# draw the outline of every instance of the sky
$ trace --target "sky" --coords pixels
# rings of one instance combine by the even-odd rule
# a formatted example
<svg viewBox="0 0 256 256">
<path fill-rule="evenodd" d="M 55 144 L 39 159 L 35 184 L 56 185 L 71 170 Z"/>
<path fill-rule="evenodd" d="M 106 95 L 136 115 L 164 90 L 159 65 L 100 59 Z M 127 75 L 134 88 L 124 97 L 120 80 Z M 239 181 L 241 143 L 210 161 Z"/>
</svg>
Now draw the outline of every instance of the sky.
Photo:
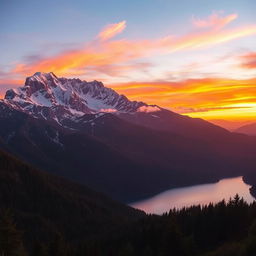
<svg viewBox="0 0 256 256">
<path fill-rule="evenodd" d="M 52 72 L 61 77 L 77 77 L 87 81 L 98 80 L 120 93 L 125 94 L 129 99 L 143 101 L 150 104 L 155 104 L 192 117 L 199 117 L 210 120 L 256 121 L 256 21 L 255 14 L 256 0 L 181 0 L 177 1 L 169 0 L 107 0 L 43 0 L 0 0 L 0 97 L 4 97 L 4 93 L 8 89 L 23 85 L 26 77 L 38 72 Z"/>
</svg>

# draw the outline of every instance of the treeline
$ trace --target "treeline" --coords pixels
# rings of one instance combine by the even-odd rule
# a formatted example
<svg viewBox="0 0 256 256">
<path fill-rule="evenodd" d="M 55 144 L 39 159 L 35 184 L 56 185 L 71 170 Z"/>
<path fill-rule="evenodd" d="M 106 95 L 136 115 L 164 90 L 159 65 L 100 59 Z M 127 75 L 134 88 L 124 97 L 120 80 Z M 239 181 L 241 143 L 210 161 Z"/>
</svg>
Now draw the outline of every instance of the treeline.
<svg viewBox="0 0 256 256">
<path fill-rule="evenodd" d="M 16 216 L 12 214 L 11 210 L 2 209 L 0 223 L 0 255 L 11 255 L 51 256 L 110 256 L 114 255 L 123 256 L 168 256 L 172 255 L 183 256 L 249 256 L 256 255 L 256 203 L 248 204 L 241 198 L 237 195 L 228 202 L 222 201 L 214 205 L 203 206 L 194 206 L 178 210 L 173 210 L 161 216 L 153 215 L 148 215 L 128 225 L 126 223 L 120 228 L 114 232 L 103 232 L 107 235 L 101 236 L 96 236 L 89 239 L 81 237 L 80 242 L 70 242 L 61 232 L 56 232 L 55 237 L 47 242 L 42 242 L 37 240 L 27 241 L 25 236 L 26 230 L 21 231 L 17 229 L 15 222 Z"/>
</svg>

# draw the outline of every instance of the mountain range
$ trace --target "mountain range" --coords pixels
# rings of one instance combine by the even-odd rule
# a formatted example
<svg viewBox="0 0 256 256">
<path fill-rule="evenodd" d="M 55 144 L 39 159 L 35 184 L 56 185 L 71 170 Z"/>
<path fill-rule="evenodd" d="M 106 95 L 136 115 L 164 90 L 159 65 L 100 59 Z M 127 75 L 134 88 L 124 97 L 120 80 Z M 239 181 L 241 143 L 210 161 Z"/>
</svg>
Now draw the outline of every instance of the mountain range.
<svg viewBox="0 0 256 256">
<path fill-rule="evenodd" d="M 235 132 L 243 134 L 251 135 L 252 136 L 256 136 L 256 123 L 249 123 L 251 124 L 244 125 L 240 127 L 233 132 Z"/>
<path fill-rule="evenodd" d="M 216 125 L 224 128 L 232 132 L 241 127 L 245 125 L 251 124 L 253 122 L 249 121 L 233 121 L 221 119 L 212 119 L 208 120 L 208 121 Z"/>
<path fill-rule="evenodd" d="M 232 133 L 222 128 L 201 119 L 196 119 L 181 115 L 155 105 L 149 105 L 142 102 L 132 101 L 97 81 L 88 82 L 75 79 L 59 78 L 52 73 L 44 73 L 38 72 L 27 78 L 23 87 L 7 90 L 4 100 L 0 100 L 0 147 L 4 150 L 29 163 L 48 172 L 61 176 L 88 186 L 124 202 L 131 202 L 154 194 L 169 188 L 207 182 L 212 182 L 224 177 L 248 174 L 255 168 L 256 139 L 245 135 Z"/>
</svg>

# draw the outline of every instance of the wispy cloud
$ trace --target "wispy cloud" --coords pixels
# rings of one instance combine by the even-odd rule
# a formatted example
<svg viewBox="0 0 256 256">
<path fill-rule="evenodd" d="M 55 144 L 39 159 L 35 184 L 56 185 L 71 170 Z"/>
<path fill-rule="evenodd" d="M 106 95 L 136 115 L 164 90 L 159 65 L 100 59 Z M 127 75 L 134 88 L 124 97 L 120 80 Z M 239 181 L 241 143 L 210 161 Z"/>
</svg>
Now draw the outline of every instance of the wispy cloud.
<svg viewBox="0 0 256 256">
<path fill-rule="evenodd" d="M 160 111 L 160 108 L 156 106 L 140 106 L 142 107 L 138 108 L 137 112 L 143 112 L 147 113 L 156 112 Z"/>
<path fill-rule="evenodd" d="M 158 81 L 152 82 L 142 82 L 140 83 L 136 82 L 110 86 L 120 93 L 124 94 L 133 100 L 141 100 L 151 104 L 156 104 L 162 107 L 169 108 L 177 112 L 182 113 L 210 112 L 204 114 L 206 115 L 219 110 L 228 113 L 234 112 L 234 110 L 241 109 L 249 109 L 256 104 L 256 79 L 239 80 L 220 78 L 204 78 L 202 79 L 191 79 L 173 82 L 164 82 Z M 243 111 L 240 115 L 246 115 Z"/>
<path fill-rule="evenodd" d="M 198 108 L 193 108 L 179 107 L 175 108 L 176 111 L 180 113 L 185 113 L 185 114 L 201 112 L 206 112 L 220 110 L 227 110 L 244 109 L 252 108 L 249 106 L 250 107 L 246 107 L 240 106 L 242 107 L 237 106 L 235 107 L 214 107 Z"/>
<path fill-rule="evenodd" d="M 126 27 L 126 21 L 124 21 L 117 23 L 108 25 L 99 33 L 98 38 L 101 40 L 107 40 L 115 36 L 123 31 Z"/>
<path fill-rule="evenodd" d="M 20 86 L 21 86 L 25 83 L 24 82 L 23 80 L 13 79 L 2 79 L 1 77 L 0 82 L 0 99 L 5 97 L 4 96 L 6 91 L 6 90 Z"/>
<path fill-rule="evenodd" d="M 240 57 L 241 62 L 242 60 L 241 67 L 249 69 L 256 69 L 256 52 L 250 52 L 245 54 L 241 56 Z"/>
<path fill-rule="evenodd" d="M 179 66 L 179 70 L 174 72 L 180 72 L 179 79 L 183 77 L 183 81 L 177 81 L 170 70 L 168 79 L 163 71 L 156 81 L 134 82 L 114 84 L 109 83 L 113 78 L 121 77 L 125 78 L 129 74 L 127 81 L 131 81 L 131 77 L 138 72 L 142 73 L 155 68 L 155 64 L 150 61 L 151 57 L 166 55 L 173 53 L 209 47 L 256 34 L 256 24 L 239 27 L 232 22 L 239 16 L 235 13 L 227 15 L 216 12 L 205 18 L 193 18 L 190 33 L 175 35 L 170 33 L 163 37 L 148 39 L 139 38 L 132 40 L 126 38 L 118 39 L 113 38 L 125 30 L 126 26 L 126 21 L 108 25 L 88 43 L 70 48 L 59 53 L 47 57 L 35 54 L 29 55 L 19 63 L 14 65 L 10 72 L 0 73 L 0 94 L 6 88 L 22 83 L 18 76 L 28 76 L 38 71 L 47 72 L 51 71 L 60 76 L 86 76 L 95 78 L 102 77 L 106 79 L 108 86 L 112 87 L 120 93 L 127 95 L 131 99 L 144 101 L 150 104 L 156 104 L 163 107 L 170 108 L 181 113 L 191 113 L 189 114 L 203 113 L 207 116 L 215 112 L 221 111 L 227 115 L 245 109 L 248 113 L 256 103 L 256 79 L 247 79 L 241 80 L 222 78 L 215 78 L 214 74 L 208 75 L 210 78 L 191 79 L 191 73 L 197 72 L 198 75 L 203 64 L 195 62 L 184 67 Z M 251 73 L 256 66 L 256 52 L 249 52 L 238 58 L 240 66 Z M 141 111 L 158 111 L 155 107 L 147 109 L 141 109 Z M 110 108 L 101 111 L 112 112 Z"/>
<path fill-rule="evenodd" d="M 252 25 L 243 27 L 225 28 L 225 26 L 235 19 L 238 15 L 234 14 L 222 17 L 218 14 L 213 14 L 205 20 L 197 20 L 193 22 L 200 28 L 195 31 L 182 35 L 169 35 L 154 39 L 139 39 L 135 40 L 123 39 L 116 40 L 112 38 L 121 32 L 125 29 L 126 25 L 125 21 L 109 25 L 102 30 L 96 38 L 84 46 L 71 50 L 64 51 L 58 54 L 33 61 L 25 62 L 17 64 L 11 73 L 18 73 L 24 75 L 31 74 L 39 70 L 46 72 L 52 71 L 59 75 L 84 75 L 89 70 L 93 68 L 99 74 L 103 72 L 106 66 L 108 70 L 108 74 L 117 76 L 117 66 L 128 66 L 126 62 L 130 62 L 129 67 L 129 72 L 132 68 L 132 62 L 135 62 L 133 69 L 136 70 L 137 66 L 136 62 L 141 58 L 150 57 L 160 55 L 164 55 L 179 51 L 191 50 L 199 48 L 213 46 L 222 43 L 248 36 L 256 34 L 256 25 Z M 119 70 L 121 75 L 127 71 L 121 68 Z M 113 67 L 114 72 L 111 72 L 111 67 Z"/>
<path fill-rule="evenodd" d="M 221 12 L 213 12 L 210 16 L 204 19 L 198 18 L 194 16 L 193 15 L 192 21 L 195 26 L 201 28 L 213 27 L 217 29 L 219 29 L 225 26 L 234 20 L 237 19 L 238 15 L 236 13 L 225 16 L 221 16 Z"/>
</svg>

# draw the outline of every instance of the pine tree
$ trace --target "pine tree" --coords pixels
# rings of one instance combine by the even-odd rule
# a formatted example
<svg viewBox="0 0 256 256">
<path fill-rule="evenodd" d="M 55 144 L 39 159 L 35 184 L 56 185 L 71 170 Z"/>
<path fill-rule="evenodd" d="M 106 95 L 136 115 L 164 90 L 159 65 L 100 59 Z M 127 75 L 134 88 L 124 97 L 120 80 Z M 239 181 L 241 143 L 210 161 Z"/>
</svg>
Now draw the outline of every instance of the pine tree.
<svg viewBox="0 0 256 256">
<path fill-rule="evenodd" d="M 24 248 L 22 238 L 22 232 L 18 231 L 15 224 L 10 210 L 1 210 L 0 217 L 0 255 L 3 256 L 23 256 L 27 255 Z"/>
<path fill-rule="evenodd" d="M 43 244 L 38 241 L 37 240 L 34 246 L 33 253 L 32 251 L 32 256 L 48 256 L 47 247 Z"/>
<path fill-rule="evenodd" d="M 130 256 L 134 255 L 134 249 L 132 245 L 133 244 L 127 243 L 121 250 L 119 253 L 120 256 Z"/>
<path fill-rule="evenodd" d="M 68 255 L 68 247 L 61 234 L 59 233 L 57 233 L 55 237 L 51 243 L 50 242 L 49 249 L 49 255 L 60 256 L 64 256 Z"/>
</svg>

